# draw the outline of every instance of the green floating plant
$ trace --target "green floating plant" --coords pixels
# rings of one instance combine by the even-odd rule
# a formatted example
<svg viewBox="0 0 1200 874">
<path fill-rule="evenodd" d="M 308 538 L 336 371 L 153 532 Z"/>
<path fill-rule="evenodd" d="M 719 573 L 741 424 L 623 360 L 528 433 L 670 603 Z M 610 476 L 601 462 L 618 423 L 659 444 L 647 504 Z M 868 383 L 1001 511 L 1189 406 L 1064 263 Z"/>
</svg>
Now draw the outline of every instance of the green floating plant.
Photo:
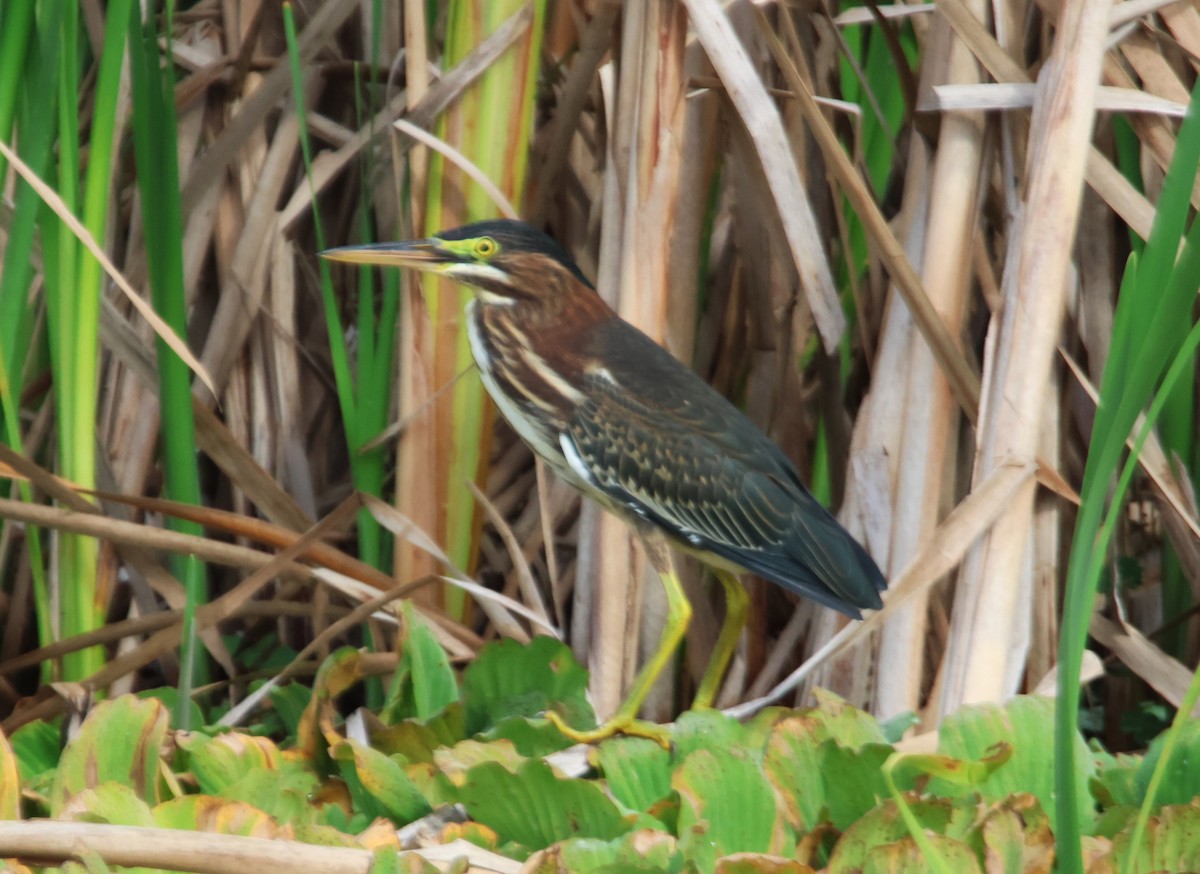
<svg viewBox="0 0 1200 874">
<path fill-rule="evenodd" d="M 509 641 L 487 644 L 461 676 L 440 659 L 406 653 L 391 686 L 409 688 L 389 706 L 389 722 L 364 707 L 354 711 L 361 732 L 347 732 L 342 717 L 373 663 L 348 646 L 328 656 L 310 691 L 294 684 L 275 691 L 292 715 L 274 722 L 286 744 L 248 729 L 169 732 L 169 709 L 157 699 L 123 696 L 96 706 L 61 755 L 56 727 L 34 722 L 0 743 L 0 812 L 56 816 L 293 839 L 333 846 L 376 848 L 381 837 L 448 805 L 462 805 L 471 821 L 442 826 L 442 840 L 461 838 L 523 860 L 537 872 L 727 872 L 1004 871 L 1049 870 L 1055 859 L 1053 764 L 1054 702 L 1022 696 L 1001 705 L 967 707 L 943 721 L 936 752 L 897 753 L 875 718 L 822 691 L 814 708 L 766 710 L 745 724 L 715 711 L 685 712 L 669 730 L 670 748 L 640 737 L 613 737 L 591 751 L 589 773 L 567 776 L 545 755 L 567 745 L 540 714 L 550 708 L 594 719 L 586 702 L 586 674 L 562 642 L 541 637 L 526 645 Z M 1191 724 L 1154 742 L 1146 756 L 1114 756 L 1078 743 L 1078 791 L 1087 792 L 1100 813 L 1077 822 L 1095 859 L 1130 872 L 1196 869 L 1194 832 L 1200 817 L 1194 761 L 1200 754 L 1200 729 Z M 425 682 L 454 689 L 432 696 L 417 713 L 415 688 Z M 411 649 L 428 645 L 415 618 L 406 640 Z M 1156 797 L 1152 815 L 1140 822 L 1138 808 Z"/>
</svg>

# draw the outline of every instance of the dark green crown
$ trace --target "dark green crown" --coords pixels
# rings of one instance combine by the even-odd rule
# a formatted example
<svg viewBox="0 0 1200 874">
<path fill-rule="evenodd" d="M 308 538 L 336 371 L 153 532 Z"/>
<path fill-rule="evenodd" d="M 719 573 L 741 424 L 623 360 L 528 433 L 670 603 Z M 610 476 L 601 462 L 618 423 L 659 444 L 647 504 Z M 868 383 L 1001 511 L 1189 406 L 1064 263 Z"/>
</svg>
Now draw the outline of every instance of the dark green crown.
<svg viewBox="0 0 1200 874">
<path fill-rule="evenodd" d="M 506 219 L 480 221 L 440 232 L 434 238 L 450 241 L 470 239 L 487 236 L 493 238 L 501 246 L 501 252 L 539 254 L 551 258 L 567 269 L 584 284 L 593 287 L 587 277 L 583 274 L 563 247 L 544 232 L 524 222 Z"/>
</svg>

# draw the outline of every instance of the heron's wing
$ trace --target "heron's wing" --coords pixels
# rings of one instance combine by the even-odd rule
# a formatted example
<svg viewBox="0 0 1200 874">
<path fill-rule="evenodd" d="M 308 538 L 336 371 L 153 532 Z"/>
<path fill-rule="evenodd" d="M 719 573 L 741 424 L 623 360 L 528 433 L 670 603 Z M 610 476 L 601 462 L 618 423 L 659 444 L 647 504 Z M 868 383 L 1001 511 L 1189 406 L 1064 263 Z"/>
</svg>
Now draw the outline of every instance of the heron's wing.
<svg viewBox="0 0 1200 874">
<path fill-rule="evenodd" d="M 640 336 L 648 348 L 631 349 L 628 357 L 605 355 L 606 367 L 586 374 L 583 396 L 562 438 L 562 447 L 574 472 L 617 507 L 657 525 L 700 552 L 714 555 L 850 615 L 858 615 L 858 607 L 878 607 L 884 578 L 862 548 L 802 486 L 794 469 L 774 444 L 722 397 L 639 332 L 622 342 L 633 345 Z M 620 361 L 637 361 L 633 374 Z"/>
</svg>

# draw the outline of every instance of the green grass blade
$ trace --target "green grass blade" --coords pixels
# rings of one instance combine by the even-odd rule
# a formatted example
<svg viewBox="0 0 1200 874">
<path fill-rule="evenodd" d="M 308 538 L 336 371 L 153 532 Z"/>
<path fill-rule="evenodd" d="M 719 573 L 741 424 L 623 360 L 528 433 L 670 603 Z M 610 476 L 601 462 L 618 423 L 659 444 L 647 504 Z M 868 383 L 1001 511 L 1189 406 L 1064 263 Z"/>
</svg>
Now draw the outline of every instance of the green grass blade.
<svg viewBox="0 0 1200 874">
<path fill-rule="evenodd" d="M 520 202 L 525 180 L 536 92 L 537 66 L 547 8 L 544 0 L 534 3 L 534 21 L 528 38 L 504 53 L 442 118 L 439 133 L 499 185 L 510 201 Z M 491 421 L 481 381 L 474 374 L 455 383 L 448 431 L 440 434 L 450 448 L 438 470 L 446 510 L 443 523 L 446 552 L 458 567 L 471 568 L 480 519 L 475 501 L 465 483 L 480 480 L 486 464 L 487 432 Z M 436 333 L 432 342 L 435 386 L 446 384 L 472 365 L 469 343 L 460 315 L 471 293 L 428 276 L 424 283 L 427 304 Z M 431 156 L 427 194 L 426 232 L 470 221 L 496 216 L 496 208 L 486 193 L 436 155 Z M 445 67 L 452 67 L 465 57 L 478 43 L 524 5 L 524 0 L 497 2 L 455 0 L 448 9 Z M 447 609 L 453 617 L 464 611 L 464 594 L 455 588 L 446 592 Z M 461 192 L 466 205 L 455 212 L 447 207 L 442 195 L 452 187 Z"/>
<path fill-rule="evenodd" d="M 1123 280 L 1114 321 L 1114 338 L 1101 383 L 1101 390 L 1081 491 L 1081 504 L 1072 545 L 1059 648 L 1059 697 L 1056 710 L 1056 763 L 1058 858 L 1062 871 L 1082 871 L 1080 822 L 1085 802 L 1076 793 L 1074 740 L 1079 721 L 1077 696 L 1068 692 L 1076 688 L 1093 604 L 1108 547 L 1101 525 L 1107 503 L 1118 506 L 1124 497 L 1120 490 L 1109 499 L 1109 485 L 1122 456 L 1126 439 L 1171 359 L 1184 343 L 1184 333 L 1192 322 L 1192 304 L 1200 278 L 1195 261 L 1197 240 L 1193 239 L 1176 262 L 1190 206 L 1189 199 L 1200 158 L 1199 82 L 1186 118 L 1179 131 L 1175 152 L 1162 190 L 1151 235 L 1141 258 L 1132 255 Z"/>
<path fill-rule="evenodd" d="M 0 139 L 10 143 L 21 88 L 22 72 L 25 65 L 28 49 L 32 42 L 35 4 L 31 2 L 5 4 L 0 10 Z M 6 164 L 4 158 L 0 157 L 0 180 L 5 176 Z"/>
<path fill-rule="evenodd" d="M 0 82 L 5 86 L 0 97 L 0 107 L 15 107 L 19 132 L 18 153 L 29 166 L 44 177 L 52 162 L 55 125 L 54 100 L 56 96 L 60 42 L 48 28 L 33 29 L 32 4 L 14 4 L 4 11 Z M 15 185 L 13 216 L 0 265 L 0 411 L 3 421 L 3 439 L 12 449 L 23 453 L 19 398 L 26 376 L 24 369 L 34 340 L 32 336 L 34 307 L 28 296 L 33 272 L 32 255 L 41 199 L 24 180 Z M 24 537 L 29 548 L 38 638 L 43 645 L 55 641 L 55 626 L 40 533 L 36 527 L 28 526 Z M 0 108 L 0 126 L 6 139 L 12 135 L 12 119 L 3 115 L 8 109 Z M 23 500 L 32 501 L 32 491 L 26 482 L 18 487 Z M 43 666 L 43 681 L 54 680 L 52 665 Z M 22 59 L 23 67 L 13 68 L 16 58 Z M 31 14 L 24 22 L 21 9 Z"/>
<path fill-rule="evenodd" d="M 398 328 L 399 289 L 399 271 L 383 271 L 381 282 L 381 304 L 376 314 L 375 270 L 363 266 L 359 271 L 358 311 L 357 315 L 358 337 L 355 395 L 356 421 L 346 429 L 351 446 L 361 446 L 386 428 L 392 399 L 395 362 L 395 339 Z M 382 498 L 386 473 L 386 449 L 381 446 L 369 452 L 356 452 L 352 460 L 352 476 L 358 490 Z M 359 518 L 360 557 L 380 570 L 389 571 L 391 564 L 390 542 L 382 536 L 382 529 L 372 515 L 364 512 Z M 374 200 L 370 181 L 376 179 L 375 151 L 367 150 L 360 175 L 361 193 L 359 204 L 358 223 L 363 240 L 396 235 L 376 230 L 371 220 L 370 205 Z M 356 109 L 360 125 L 373 123 L 378 106 L 369 98 L 376 92 L 363 88 L 356 74 Z M 372 67 L 379 65 L 378 59 L 382 9 L 377 1 L 373 7 Z"/>
<path fill-rule="evenodd" d="M 384 471 L 382 454 L 378 452 L 364 454 L 358 451 L 363 444 L 377 434 L 386 418 L 386 395 L 373 395 L 364 402 L 362 391 L 357 391 L 342 320 L 328 262 L 320 258 L 317 264 L 337 394 L 350 453 L 351 475 L 356 487 L 377 496 L 381 494 Z M 311 148 L 308 136 L 302 72 L 298 52 L 294 19 L 290 4 L 284 3 L 284 19 L 293 87 L 294 108 L 300 123 L 300 142 L 308 179 L 312 178 Z M 384 571 L 380 529 L 377 521 L 364 510 L 358 517 L 361 558 Z M 318 248 L 326 248 L 325 236 L 314 197 L 314 225 Z M 373 337 L 376 328 L 371 320 L 372 339 L 367 340 L 368 371 L 375 372 L 380 362 L 371 352 L 376 342 Z M 372 307 L 373 303 L 368 294 L 359 307 Z M 381 416 L 378 410 L 381 403 L 385 406 Z"/>
<path fill-rule="evenodd" d="M 60 473 L 69 480 L 86 488 L 95 486 L 96 342 L 96 297 L 100 292 L 99 273 L 81 262 L 82 249 L 70 231 L 48 208 L 42 209 L 40 219 L 44 258 L 55 263 L 45 265 L 45 286 L 56 409 Z M 81 157 L 78 116 L 83 51 L 76 3 L 46 2 L 39 25 L 51 30 L 60 42 L 57 90 L 58 149 L 57 190 L 67 208 L 78 215 L 82 201 L 80 181 Z M 97 542 L 71 533 L 59 537 L 59 636 L 68 637 L 96 629 L 102 620 L 102 607 L 97 602 L 96 584 Z M 90 176 L 100 180 L 100 164 L 107 168 L 112 144 L 99 144 L 100 133 L 114 130 L 104 117 L 113 115 L 116 107 L 96 102 L 92 139 L 102 152 L 89 154 Z M 103 665 L 103 650 L 95 646 L 63 657 L 63 679 L 78 680 L 98 670 Z M 106 66 L 97 80 L 97 94 L 114 95 L 107 80 L 120 72 L 120 58 Z M 95 238 L 103 240 L 103 211 L 84 212 Z M 86 186 L 93 204 L 108 200 L 103 185 L 96 181 Z"/>
<path fill-rule="evenodd" d="M 132 6 L 128 22 L 133 98 L 132 117 L 138 186 L 141 198 L 143 231 L 153 302 L 157 312 L 179 337 L 187 336 L 187 312 L 182 251 L 184 228 L 178 170 L 177 122 L 174 110 L 173 80 L 169 67 L 161 61 L 153 18 L 142 24 L 137 6 Z M 201 499 L 189 368 L 161 337 L 157 340 L 160 410 L 165 494 L 170 500 L 199 505 Z M 186 597 L 183 620 L 181 667 L 176 724 L 186 731 L 191 712 L 191 692 L 194 686 L 207 682 L 208 674 L 196 628 L 196 609 L 207 601 L 205 567 L 195 556 L 173 556 L 172 569 L 183 583 Z M 169 526 L 184 533 L 200 535 L 204 531 L 195 523 L 169 518 Z M 169 56 L 171 35 L 169 23 L 165 29 Z"/>
</svg>

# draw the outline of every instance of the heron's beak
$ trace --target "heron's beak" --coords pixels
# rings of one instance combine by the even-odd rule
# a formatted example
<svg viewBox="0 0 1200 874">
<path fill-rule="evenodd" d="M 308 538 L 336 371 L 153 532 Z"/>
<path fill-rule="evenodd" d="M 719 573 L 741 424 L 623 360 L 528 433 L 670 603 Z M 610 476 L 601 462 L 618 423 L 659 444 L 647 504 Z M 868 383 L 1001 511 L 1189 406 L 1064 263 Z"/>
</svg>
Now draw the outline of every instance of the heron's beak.
<svg viewBox="0 0 1200 874">
<path fill-rule="evenodd" d="M 458 263 L 462 260 L 439 245 L 440 241 L 432 239 L 422 239 L 413 241 L 381 243 L 339 247 L 319 252 L 320 257 L 336 262 L 409 268 L 430 271 L 447 264 Z"/>
</svg>

